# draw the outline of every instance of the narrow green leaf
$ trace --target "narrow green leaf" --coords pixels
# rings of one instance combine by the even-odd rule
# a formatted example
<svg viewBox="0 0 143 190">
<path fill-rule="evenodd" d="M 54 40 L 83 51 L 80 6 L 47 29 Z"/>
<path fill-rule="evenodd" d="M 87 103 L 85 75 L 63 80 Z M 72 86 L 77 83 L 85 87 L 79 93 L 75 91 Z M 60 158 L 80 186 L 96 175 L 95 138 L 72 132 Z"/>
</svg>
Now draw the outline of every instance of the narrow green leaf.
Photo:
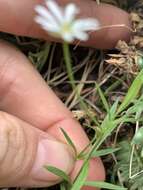
<svg viewBox="0 0 143 190">
<path fill-rule="evenodd" d="M 82 169 L 79 175 L 76 179 L 71 189 L 72 190 L 80 190 L 81 188 L 84 184 L 88 174 L 89 166 L 89 162 L 87 162 Z"/>
<path fill-rule="evenodd" d="M 110 131 L 108 135 L 106 132 L 108 130 L 109 132 L 111 128 L 111 133 L 113 129 L 114 130 L 113 128 L 114 122 L 116 116 L 116 112 L 118 104 L 118 100 L 119 102 L 118 98 L 114 103 L 110 109 L 109 113 L 107 114 L 103 121 L 101 125 L 102 133 L 107 135 L 106 136 L 106 137 L 111 134 Z"/>
<path fill-rule="evenodd" d="M 103 188 L 111 190 L 127 190 L 127 188 L 122 187 L 115 185 L 105 182 L 96 181 L 98 182 L 94 181 L 88 181 L 84 183 L 86 184 L 85 185 L 99 188 Z"/>
<path fill-rule="evenodd" d="M 66 190 L 66 187 L 64 183 L 61 183 L 60 186 L 60 190 Z"/>
<path fill-rule="evenodd" d="M 122 112 L 125 108 L 126 109 L 129 104 L 135 99 L 139 92 L 143 83 L 143 71 L 142 69 L 135 79 L 132 84 L 128 91 L 128 92 L 123 101 L 118 110 L 118 113 Z"/>
<path fill-rule="evenodd" d="M 140 127 L 136 133 L 135 134 L 132 140 L 132 143 L 136 145 L 143 145 L 143 127 Z"/>
<path fill-rule="evenodd" d="M 103 129 L 103 134 L 100 140 L 100 146 L 108 136 L 110 136 L 113 131 L 117 126 L 117 125 L 114 121 L 106 120 L 106 123 L 104 123 L 104 125 L 107 124 L 106 125 Z"/>
<path fill-rule="evenodd" d="M 55 167 L 51 166 L 44 166 L 44 168 L 48 170 L 50 172 L 57 176 L 58 176 L 64 180 L 69 183 L 71 183 L 71 181 L 68 175 L 63 171 Z"/>
<path fill-rule="evenodd" d="M 102 130 L 101 134 L 102 136 L 100 138 L 100 142 L 98 146 L 101 145 L 108 136 L 111 135 L 112 131 L 117 127 L 117 124 L 115 122 L 116 113 L 116 109 L 118 104 L 118 99 L 112 106 L 110 109 L 109 113 L 107 114 L 101 125 L 101 130 Z"/>
<path fill-rule="evenodd" d="M 39 52 L 35 53 L 29 52 L 29 55 L 28 56 L 30 60 L 36 67 L 40 72 L 44 66 L 45 65 L 48 58 L 50 54 L 49 55 L 51 47 L 51 46 L 50 44 L 46 42 L 43 46 Z"/>
<path fill-rule="evenodd" d="M 126 115 L 130 115 L 136 113 L 137 113 L 140 118 L 141 111 L 142 113 L 143 111 L 143 94 L 139 99 L 135 99 L 134 103 L 133 101 L 133 106 L 129 107 L 127 111 L 126 110 Z"/>
<path fill-rule="evenodd" d="M 106 149 L 99 150 L 95 151 L 97 150 L 93 151 L 93 152 L 91 156 L 92 157 L 99 157 L 103 156 L 114 153 L 115 152 L 120 150 L 120 148 L 110 148 Z"/>
<path fill-rule="evenodd" d="M 117 113 L 117 109 L 119 104 L 119 99 L 118 97 L 112 106 L 109 112 L 110 113 L 109 117 L 110 115 L 110 120 L 114 120 L 117 115 L 116 111 Z"/>
<path fill-rule="evenodd" d="M 103 104 L 106 111 L 108 113 L 110 108 L 109 107 L 108 103 L 104 95 L 104 94 L 98 84 L 96 84 L 96 87 L 98 91 Z"/>
<path fill-rule="evenodd" d="M 77 151 L 75 146 L 71 139 L 65 131 L 65 130 L 61 128 L 61 130 L 63 134 L 66 139 L 66 140 L 68 143 L 73 149 L 76 155 L 77 155 Z"/>
</svg>

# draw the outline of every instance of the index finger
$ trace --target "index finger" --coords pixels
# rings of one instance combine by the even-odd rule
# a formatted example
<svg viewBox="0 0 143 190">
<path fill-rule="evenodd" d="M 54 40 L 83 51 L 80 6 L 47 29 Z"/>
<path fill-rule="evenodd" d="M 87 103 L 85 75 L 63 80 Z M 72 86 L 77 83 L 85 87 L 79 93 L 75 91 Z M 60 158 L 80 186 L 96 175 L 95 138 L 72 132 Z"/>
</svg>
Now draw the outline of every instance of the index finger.
<svg viewBox="0 0 143 190">
<path fill-rule="evenodd" d="M 128 40 L 131 32 L 126 28 L 130 27 L 129 14 L 124 11 L 110 5 L 104 4 L 97 5 L 95 1 L 89 0 L 56 0 L 62 5 L 72 1 L 80 7 L 81 14 L 80 17 L 90 17 L 97 18 L 101 24 L 101 26 L 121 25 L 125 25 L 127 27 L 108 27 L 105 28 L 93 33 L 89 41 L 84 45 L 100 48 L 113 48 L 119 39 L 124 40 Z M 24 36 L 28 36 L 33 37 L 45 39 L 51 41 L 56 40 L 50 37 L 49 37 L 47 33 L 40 28 L 39 25 L 34 22 L 35 13 L 33 8 L 38 4 L 42 3 L 42 0 L 27 0 L 23 1 L 15 0 L 10 1 L 8 0 L 0 0 L 0 31 L 11 33 Z"/>
</svg>

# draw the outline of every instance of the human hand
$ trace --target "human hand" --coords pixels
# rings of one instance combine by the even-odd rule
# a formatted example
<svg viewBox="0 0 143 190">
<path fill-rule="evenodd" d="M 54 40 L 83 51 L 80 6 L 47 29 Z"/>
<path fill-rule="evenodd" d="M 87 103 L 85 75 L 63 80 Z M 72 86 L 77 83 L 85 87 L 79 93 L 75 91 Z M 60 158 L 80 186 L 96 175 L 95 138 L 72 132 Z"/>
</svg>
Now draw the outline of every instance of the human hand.
<svg viewBox="0 0 143 190">
<path fill-rule="evenodd" d="M 72 115 L 55 95 L 30 64 L 26 57 L 13 47 L 3 42 L 0 42 L 0 77 L 1 81 L 0 88 L 0 107 L 2 111 L 0 113 L 0 138 L 1 136 L 0 145 L 1 149 L 0 154 L 0 187 L 6 187 L 21 186 L 38 187 L 51 185 L 59 182 L 59 178 L 44 170 L 42 165 L 52 165 L 63 170 L 67 173 L 70 173 L 72 178 L 76 177 L 77 172 L 82 164 L 82 160 L 75 163 L 73 155 L 69 147 L 65 145 L 65 140 L 59 128 L 63 128 L 71 138 L 76 146 L 78 151 L 81 151 L 89 142 L 87 137 L 78 123 L 73 119 Z M 29 36 L 52 40 L 34 21 L 34 6 L 42 1 L 38 0 L 27 0 L 23 1 L 15 0 L 11 1 L 5 0 L 1 0 L 0 13 L 0 30 L 6 32 L 20 35 Z M 108 25 L 123 24 L 129 26 L 128 14 L 112 6 L 104 5 L 97 6 L 96 3 L 90 0 L 79 0 L 78 2 L 74 0 L 79 6 L 84 17 L 90 16 L 98 18 L 102 26 Z M 118 39 L 128 39 L 130 34 L 129 30 L 123 28 L 109 28 L 93 33 L 86 45 L 102 48 L 110 48 L 114 46 Z M 100 159 L 97 158 L 90 161 L 90 167 L 89 176 L 90 180 L 104 180 L 104 168 Z M 69 1 L 63 0 L 59 2 L 63 4 Z"/>
</svg>

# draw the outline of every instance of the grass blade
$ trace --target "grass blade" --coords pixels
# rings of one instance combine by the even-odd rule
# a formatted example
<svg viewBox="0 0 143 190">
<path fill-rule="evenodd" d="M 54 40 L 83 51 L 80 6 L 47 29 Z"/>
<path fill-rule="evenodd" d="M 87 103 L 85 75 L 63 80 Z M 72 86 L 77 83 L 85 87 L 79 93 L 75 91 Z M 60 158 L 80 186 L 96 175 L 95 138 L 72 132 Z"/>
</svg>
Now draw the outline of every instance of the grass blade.
<svg viewBox="0 0 143 190">
<path fill-rule="evenodd" d="M 65 131 L 65 130 L 61 128 L 61 130 L 63 134 L 66 139 L 66 140 L 68 143 L 73 149 L 76 155 L 77 155 L 77 151 L 75 146 L 71 139 Z"/>
<path fill-rule="evenodd" d="M 98 181 L 100 182 L 92 181 L 89 181 L 85 182 L 85 185 L 94 187 L 98 188 L 102 188 L 112 190 L 127 190 L 127 188 L 122 187 L 115 185 L 105 182 L 102 182 Z"/>
<path fill-rule="evenodd" d="M 68 175 L 63 171 L 55 167 L 51 166 L 44 166 L 45 170 L 46 169 L 50 172 L 57 176 L 58 176 L 64 180 L 65 181 L 71 184 L 71 181 Z"/>
<path fill-rule="evenodd" d="M 86 163 L 82 169 L 79 175 L 75 181 L 71 189 L 72 190 L 80 190 L 81 188 L 85 183 L 86 178 L 87 178 L 89 167 L 89 162 L 86 162 Z"/>
<path fill-rule="evenodd" d="M 119 106 L 118 113 L 122 112 L 125 108 L 126 109 L 129 104 L 135 99 L 139 92 L 143 83 L 143 71 L 142 69 L 135 79 L 132 84 L 128 91 L 128 92 L 123 101 L 121 105 Z"/>
<path fill-rule="evenodd" d="M 66 190 L 66 187 L 64 183 L 61 183 L 60 186 L 60 190 Z"/>
<path fill-rule="evenodd" d="M 104 94 L 98 84 L 96 84 L 96 88 L 97 88 L 99 94 L 103 104 L 106 111 L 108 113 L 110 108 L 109 107 L 108 103 L 104 95 Z"/>
<path fill-rule="evenodd" d="M 99 157 L 103 156 L 114 153 L 115 152 L 120 150 L 120 148 L 106 148 L 108 149 L 104 149 L 95 151 L 94 150 L 91 156 L 92 157 Z"/>
</svg>

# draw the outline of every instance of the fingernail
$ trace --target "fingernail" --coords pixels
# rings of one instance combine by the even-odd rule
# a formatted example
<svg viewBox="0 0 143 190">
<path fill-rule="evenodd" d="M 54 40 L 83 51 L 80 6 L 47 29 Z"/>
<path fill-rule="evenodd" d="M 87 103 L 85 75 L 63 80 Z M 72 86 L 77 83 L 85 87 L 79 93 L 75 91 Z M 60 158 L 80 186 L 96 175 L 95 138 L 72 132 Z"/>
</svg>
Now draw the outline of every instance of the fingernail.
<svg viewBox="0 0 143 190">
<path fill-rule="evenodd" d="M 70 173 L 73 168 L 74 163 L 74 159 L 72 153 L 68 149 L 67 145 L 65 145 L 59 142 L 53 140 L 45 139 L 43 140 L 41 140 L 38 145 L 37 150 L 35 162 L 33 166 L 32 171 L 31 173 L 33 178 L 38 180 L 45 181 L 54 181 L 59 180 L 59 177 L 53 174 L 45 169 L 44 166 L 53 166 L 62 170 L 68 174 Z"/>
</svg>

